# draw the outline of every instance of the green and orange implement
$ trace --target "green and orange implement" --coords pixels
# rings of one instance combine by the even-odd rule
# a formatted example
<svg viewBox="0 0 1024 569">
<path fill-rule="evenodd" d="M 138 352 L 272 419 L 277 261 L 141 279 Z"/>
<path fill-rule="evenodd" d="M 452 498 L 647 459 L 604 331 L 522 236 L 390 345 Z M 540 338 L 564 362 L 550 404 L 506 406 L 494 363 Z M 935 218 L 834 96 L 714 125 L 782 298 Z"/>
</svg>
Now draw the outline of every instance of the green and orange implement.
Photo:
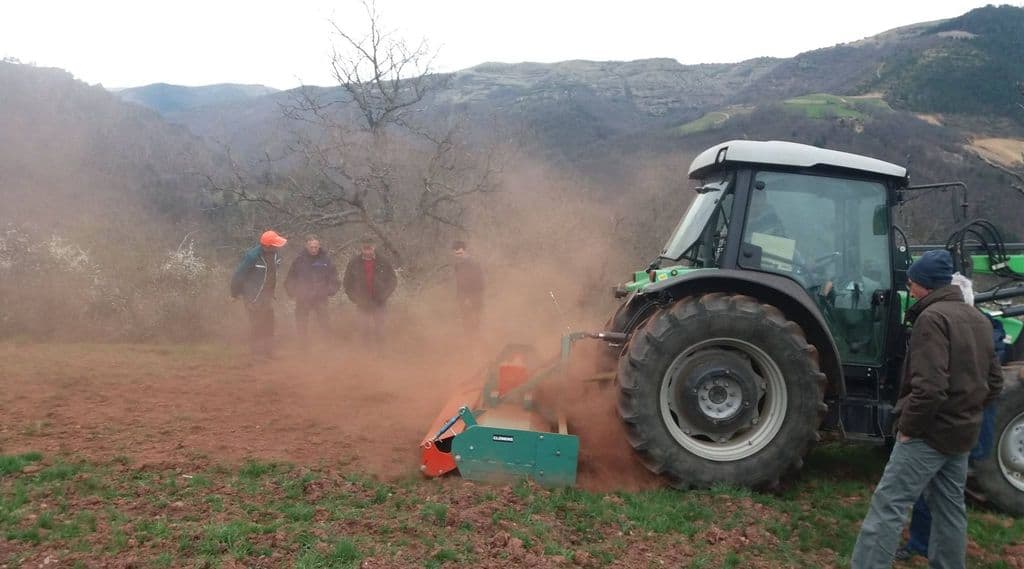
<svg viewBox="0 0 1024 569">
<path fill-rule="evenodd" d="M 617 334 L 580 332 L 563 335 L 560 355 L 545 362 L 540 361 L 533 347 L 519 344 L 508 345 L 487 367 L 482 388 L 477 384 L 464 387 L 445 405 L 421 441 L 421 470 L 426 476 L 437 477 L 457 470 L 462 477 L 471 480 L 490 481 L 529 478 L 544 486 L 570 486 L 575 483 L 579 448 L 579 438 L 569 432 L 567 422 L 561 410 L 561 401 L 572 345 L 580 339 L 589 338 L 608 340 L 620 339 Z"/>
</svg>

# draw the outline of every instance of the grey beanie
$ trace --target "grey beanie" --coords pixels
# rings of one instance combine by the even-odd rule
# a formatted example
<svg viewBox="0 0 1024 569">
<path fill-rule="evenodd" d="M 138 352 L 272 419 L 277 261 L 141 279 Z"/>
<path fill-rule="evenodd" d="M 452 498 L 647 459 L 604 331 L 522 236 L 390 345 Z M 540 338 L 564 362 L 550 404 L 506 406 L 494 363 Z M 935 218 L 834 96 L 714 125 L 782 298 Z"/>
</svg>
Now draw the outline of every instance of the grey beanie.
<svg viewBox="0 0 1024 569">
<path fill-rule="evenodd" d="M 945 250 L 931 250 L 926 252 L 909 267 L 907 272 L 909 279 L 927 289 L 934 290 L 950 284 L 952 280 L 953 270 L 952 258 L 949 252 Z"/>
</svg>

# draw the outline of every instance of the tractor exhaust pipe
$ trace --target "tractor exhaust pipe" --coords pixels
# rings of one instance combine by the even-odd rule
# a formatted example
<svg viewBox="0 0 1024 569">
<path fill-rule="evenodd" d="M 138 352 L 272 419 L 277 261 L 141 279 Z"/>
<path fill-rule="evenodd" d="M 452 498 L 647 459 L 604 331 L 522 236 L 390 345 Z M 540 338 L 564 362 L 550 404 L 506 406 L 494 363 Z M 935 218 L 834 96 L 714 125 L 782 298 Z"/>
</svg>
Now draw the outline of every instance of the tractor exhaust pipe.
<svg viewBox="0 0 1024 569">
<path fill-rule="evenodd" d="M 975 303 L 987 302 L 1021 296 L 1024 296 L 1024 284 L 1013 286 L 980 293 L 976 293 L 974 297 Z"/>
</svg>

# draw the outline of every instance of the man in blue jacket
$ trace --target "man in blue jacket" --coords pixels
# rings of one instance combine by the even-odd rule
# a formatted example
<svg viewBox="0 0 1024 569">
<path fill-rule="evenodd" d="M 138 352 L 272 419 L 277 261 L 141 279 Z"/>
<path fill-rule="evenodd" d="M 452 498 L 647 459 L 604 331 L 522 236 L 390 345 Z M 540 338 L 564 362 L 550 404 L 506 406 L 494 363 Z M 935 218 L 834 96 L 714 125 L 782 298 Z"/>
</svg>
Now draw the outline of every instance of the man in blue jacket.
<svg viewBox="0 0 1024 569">
<path fill-rule="evenodd" d="M 317 235 L 311 234 L 306 236 L 304 251 L 293 261 L 285 280 L 285 288 L 289 297 L 295 299 L 295 320 L 300 343 L 303 347 L 307 346 L 309 316 L 312 311 L 323 333 L 329 335 L 330 329 L 328 310 L 328 299 L 336 294 L 340 287 L 340 282 L 338 272 L 327 251 L 321 247 L 320 239 Z"/>
<path fill-rule="evenodd" d="M 242 298 L 248 316 L 250 327 L 250 345 L 253 355 L 264 357 L 273 357 L 274 314 L 272 303 L 276 286 L 276 277 L 281 258 L 278 251 L 287 243 L 286 239 L 274 231 L 268 230 L 262 234 L 258 245 L 248 250 L 244 255 L 232 278 L 230 289 L 232 298 Z"/>
</svg>

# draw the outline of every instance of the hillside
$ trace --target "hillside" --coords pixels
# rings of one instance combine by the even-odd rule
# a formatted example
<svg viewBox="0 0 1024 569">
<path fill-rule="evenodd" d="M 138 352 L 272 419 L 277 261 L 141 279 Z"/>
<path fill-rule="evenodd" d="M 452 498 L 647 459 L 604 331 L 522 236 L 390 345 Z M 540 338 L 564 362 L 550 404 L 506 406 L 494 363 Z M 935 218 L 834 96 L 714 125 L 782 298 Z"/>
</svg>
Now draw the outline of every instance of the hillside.
<svg viewBox="0 0 1024 569">
<path fill-rule="evenodd" d="M 988 6 L 951 20 L 923 23 L 891 30 L 856 42 L 810 51 L 787 59 L 758 58 L 734 64 L 683 65 L 669 58 L 622 62 L 569 61 L 555 64 L 522 63 L 516 64 L 486 63 L 452 74 L 446 88 L 423 102 L 424 113 L 452 110 L 477 122 L 499 120 L 531 134 L 545 157 L 571 165 L 587 162 L 594 146 L 615 145 L 616 140 L 683 126 L 711 113 L 731 114 L 728 109 L 748 109 L 816 93 L 846 97 L 879 94 L 885 104 L 899 110 L 923 114 L 942 113 L 944 122 L 966 132 L 1024 139 L 1024 115 L 1016 105 L 1016 82 L 1024 79 L 1024 8 Z M 167 110 L 165 116 L 198 134 L 259 154 L 289 128 L 280 121 L 280 105 L 295 95 L 291 91 L 261 97 Z M 324 87 L 322 93 L 338 98 L 338 87 Z M 790 138 L 805 139 L 799 132 Z"/>
<path fill-rule="evenodd" d="M 184 111 L 206 106 L 226 104 L 243 104 L 252 99 L 274 93 L 276 89 L 260 85 L 217 84 L 198 87 L 187 87 L 162 83 L 139 87 L 120 89 L 113 92 L 123 100 L 147 107 L 165 115 Z"/>
<path fill-rule="evenodd" d="M 191 216 L 198 196 L 197 166 L 211 163 L 206 146 L 186 129 L 167 124 L 156 112 L 123 102 L 101 87 L 84 84 L 65 71 L 0 61 L 0 149 L 0 199 L 17 207 L 5 207 L 0 214 L 0 223 L 20 223 L 29 220 L 41 226 L 57 223 L 66 226 L 80 226 L 101 220 L 121 219 L 129 211 L 148 212 L 171 224 Z"/>
<path fill-rule="evenodd" d="M 559 63 L 482 64 L 447 76 L 446 86 L 423 101 L 417 115 L 425 124 L 453 114 L 481 131 L 496 123 L 525 135 L 530 156 L 579 174 L 610 195 L 640 175 L 650 160 L 682 163 L 703 144 L 728 137 L 774 138 L 841 146 L 905 163 L 909 156 L 924 179 L 940 171 L 1004 187 L 1007 180 L 973 157 L 975 150 L 1013 166 L 1013 151 L 1024 139 L 1024 118 L 1015 84 L 1024 78 L 1023 8 L 988 6 L 950 20 L 906 26 L 855 42 L 816 50 L 785 59 L 760 58 L 734 64 L 683 65 L 669 58 L 619 62 L 570 61 Z M 170 123 L 181 125 L 213 147 L 227 146 L 239 158 L 281 155 L 304 126 L 283 118 L 281 108 L 295 98 L 297 91 L 277 92 L 259 86 L 221 85 L 193 88 L 159 84 L 119 91 L 116 97 L 156 109 Z M 309 87 L 323 97 L 341 98 L 340 87 Z M 135 106 L 121 112 L 157 123 L 157 117 Z M 147 125 L 174 133 L 166 138 L 188 137 L 185 131 Z M 871 135 L 878 130 L 888 132 L 892 139 Z M 950 164 L 964 164 L 964 172 L 952 170 Z"/>
<path fill-rule="evenodd" d="M 910 48 L 892 56 L 868 88 L 884 88 L 892 102 L 899 106 L 920 112 L 937 113 L 951 113 L 1006 118 L 1024 127 L 1024 113 L 1018 105 L 1021 98 L 1017 83 L 1024 81 L 1024 9 L 1005 5 L 977 9 L 957 18 L 939 23 L 924 31 Z"/>
</svg>

